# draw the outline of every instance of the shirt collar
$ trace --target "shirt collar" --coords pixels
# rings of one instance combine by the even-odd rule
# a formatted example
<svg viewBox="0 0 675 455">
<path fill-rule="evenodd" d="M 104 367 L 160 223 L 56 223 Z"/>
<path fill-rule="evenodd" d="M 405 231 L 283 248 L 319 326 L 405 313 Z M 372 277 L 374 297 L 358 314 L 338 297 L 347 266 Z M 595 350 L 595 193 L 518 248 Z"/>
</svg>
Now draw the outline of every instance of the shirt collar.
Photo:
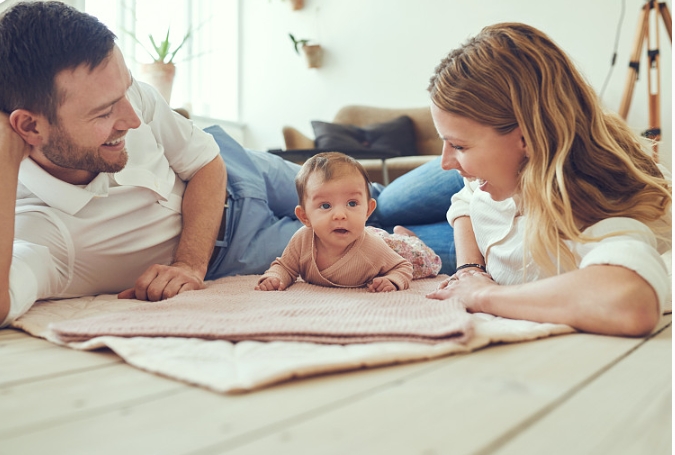
<svg viewBox="0 0 675 455">
<path fill-rule="evenodd" d="M 73 185 L 56 178 L 47 172 L 31 159 L 27 158 L 22 161 L 19 172 L 19 181 L 30 191 L 49 206 L 75 216 L 93 197 L 108 197 L 109 182 L 108 173 L 99 173 L 89 184 L 84 187 Z"/>
</svg>

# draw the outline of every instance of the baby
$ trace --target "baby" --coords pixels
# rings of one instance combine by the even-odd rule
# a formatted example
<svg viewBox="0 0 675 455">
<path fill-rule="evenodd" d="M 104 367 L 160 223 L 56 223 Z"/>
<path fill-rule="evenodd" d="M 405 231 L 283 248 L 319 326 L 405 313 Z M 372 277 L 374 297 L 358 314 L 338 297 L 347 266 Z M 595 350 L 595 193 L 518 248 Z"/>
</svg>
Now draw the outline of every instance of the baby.
<svg viewBox="0 0 675 455">
<path fill-rule="evenodd" d="M 365 229 L 366 221 L 376 207 L 376 201 L 370 195 L 367 173 L 357 161 L 346 155 L 336 152 L 316 154 L 306 161 L 296 177 L 296 186 L 300 203 L 294 211 L 305 226 L 297 231 L 280 257 L 275 260 L 259 281 L 256 290 L 284 290 L 295 282 L 299 275 L 306 282 L 322 286 L 339 287 L 361 287 L 365 285 L 370 292 L 384 292 L 407 289 L 413 277 L 413 265 L 390 248 L 381 237 Z"/>
</svg>

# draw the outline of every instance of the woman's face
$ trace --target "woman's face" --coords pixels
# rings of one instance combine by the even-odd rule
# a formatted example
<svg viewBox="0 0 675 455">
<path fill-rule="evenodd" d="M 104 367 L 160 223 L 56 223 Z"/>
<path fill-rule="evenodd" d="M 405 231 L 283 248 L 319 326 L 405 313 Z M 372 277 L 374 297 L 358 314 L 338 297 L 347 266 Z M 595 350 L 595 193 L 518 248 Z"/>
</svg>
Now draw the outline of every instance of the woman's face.
<svg viewBox="0 0 675 455">
<path fill-rule="evenodd" d="M 462 176 L 470 180 L 480 180 L 480 190 L 488 192 L 493 200 L 501 201 L 513 196 L 518 187 L 520 170 L 527 159 L 525 143 L 519 126 L 508 134 L 500 134 L 493 128 L 460 116 L 446 112 L 432 103 L 431 111 L 435 126 L 443 142 L 441 167 L 446 170 L 457 169 Z"/>
</svg>

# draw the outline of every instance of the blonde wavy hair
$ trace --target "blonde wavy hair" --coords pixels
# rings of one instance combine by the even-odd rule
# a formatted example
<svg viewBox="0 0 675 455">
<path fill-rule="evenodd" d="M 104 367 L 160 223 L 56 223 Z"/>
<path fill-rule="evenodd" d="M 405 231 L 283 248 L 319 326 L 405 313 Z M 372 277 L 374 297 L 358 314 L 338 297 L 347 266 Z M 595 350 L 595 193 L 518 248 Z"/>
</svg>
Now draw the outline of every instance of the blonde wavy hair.
<svg viewBox="0 0 675 455">
<path fill-rule="evenodd" d="M 673 191 L 650 156 L 647 143 L 632 131 L 619 116 L 604 111 L 596 94 L 563 51 L 544 33 L 525 24 L 503 23 L 487 27 L 441 61 L 431 79 L 429 89 L 433 103 L 441 109 L 491 127 L 503 135 L 520 126 L 529 157 L 521 173 L 520 186 L 521 210 L 526 217 L 525 248 L 540 267 L 552 275 L 562 268 L 569 270 L 577 268 L 577 260 L 564 241 L 585 242 L 597 240 L 582 235 L 583 229 L 608 217 L 629 217 L 648 224 L 657 222 L 669 210 Z M 673 221 L 667 220 L 669 233 Z"/>
</svg>

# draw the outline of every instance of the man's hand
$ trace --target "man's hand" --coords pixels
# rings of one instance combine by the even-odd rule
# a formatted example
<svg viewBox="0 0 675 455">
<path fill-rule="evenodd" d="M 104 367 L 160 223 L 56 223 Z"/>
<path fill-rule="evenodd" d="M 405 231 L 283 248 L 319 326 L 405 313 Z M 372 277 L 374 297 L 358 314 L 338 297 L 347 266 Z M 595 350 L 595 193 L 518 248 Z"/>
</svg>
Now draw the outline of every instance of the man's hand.
<svg viewBox="0 0 675 455">
<path fill-rule="evenodd" d="M 182 292 L 190 290 L 198 290 L 204 288 L 204 283 L 199 273 L 193 270 L 185 264 L 180 263 L 176 263 L 169 266 L 160 265 L 156 264 L 148 268 L 139 278 L 136 282 L 134 287 L 126 290 L 118 294 L 118 299 L 133 299 L 153 301 L 157 301 L 167 299 L 175 296 Z"/>
<path fill-rule="evenodd" d="M 30 152 L 31 148 L 14 129 L 11 124 L 10 116 L 0 111 L 0 323 L 4 321 L 10 309 L 9 276 L 12 258 L 14 236 L 15 214 L 16 195 L 18 183 L 18 175 L 21 162 Z"/>
<path fill-rule="evenodd" d="M 367 286 L 368 292 L 387 292 L 396 291 L 397 287 L 386 277 L 375 277 Z"/>
<path fill-rule="evenodd" d="M 6 113 L 0 111 L 0 162 L 5 163 L 8 158 L 18 167 L 18 165 L 24 158 L 28 156 L 31 150 L 31 146 L 25 142 L 21 136 L 11 127 L 10 118 Z"/>
</svg>

